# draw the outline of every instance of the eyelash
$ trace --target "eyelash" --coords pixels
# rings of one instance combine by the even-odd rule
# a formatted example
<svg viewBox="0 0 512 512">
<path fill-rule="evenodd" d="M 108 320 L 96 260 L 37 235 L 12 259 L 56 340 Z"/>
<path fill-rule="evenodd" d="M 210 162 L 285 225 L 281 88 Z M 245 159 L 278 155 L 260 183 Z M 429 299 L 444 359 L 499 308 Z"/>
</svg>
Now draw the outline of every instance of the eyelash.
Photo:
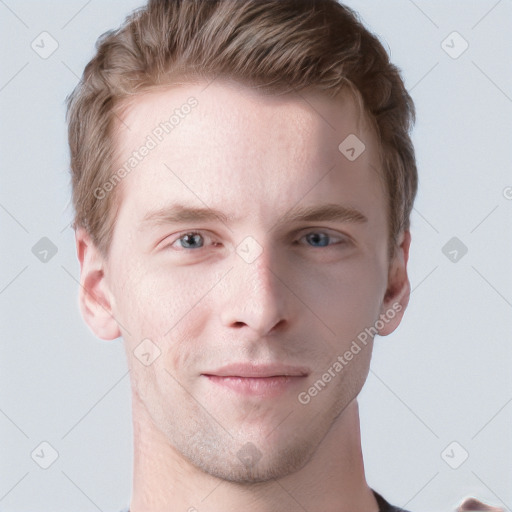
<svg viewBox="0 0 512 512">
<path fill-rule="evenodd" d="M 170 243 L 165 245 L 163 249 L 168 249 L 180 251 L 192 252 L 196 252 L 204 248 L 204 246 L 193 249 L 181 247 L 179 249 L 175 249 L 172 247 L 174 244 L 188 235 L 200 235 L 204 238 L 208 238 L 200 231 L 187 231 L 182 233 Z M 324 231 L 317 230 L 313 230 L 303 234 L 301 237 L 301 239 L 308 235 L 315 234 L 320 234 L 327 235 L 331 240 L 337 238 L 341 240 L 338 242 L 332 243 L 325 246 L 308 246 L 314 249 L 319 249 L 326 248 L 338 245 L 345 245 L 348 241 L 347 237 L 343 236 L 344 235 L 336 236 L 332 235 Z"/>
</svg>

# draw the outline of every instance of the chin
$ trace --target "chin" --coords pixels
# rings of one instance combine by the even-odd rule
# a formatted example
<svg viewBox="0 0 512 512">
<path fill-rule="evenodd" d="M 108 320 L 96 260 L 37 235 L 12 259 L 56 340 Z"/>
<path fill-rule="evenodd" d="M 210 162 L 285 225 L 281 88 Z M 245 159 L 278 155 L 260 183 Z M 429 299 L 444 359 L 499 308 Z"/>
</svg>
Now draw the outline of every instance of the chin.
<svg viewBox="0 0 512 512">
<path fill-rule="evenodd" d="M 294 473 L 304 467 L 311 458 L 315 450 L 316 446 L 311 438 L 307 443 L 304 439 L 294 438 L 293 443 L 283 446 L 283 440 L 279 441 L 280 449 L 269 443 L 262 448 L 250 442 L 243 444 L 234 454 L 227 446 L 225 450 L 217 448 L 213 450 L 203 451 L 191 451 L 189 446 L 183 454 L 192 464 L 205 473 L 223 480 L 238 484 L 249 484 L 262 483 L 281 478 Z M 286 440 L 290 441 L 290 435 Z"/>
<path fill-rule="evenodd" d="M 206 464 L 199 468 L 203 471 L 217 478 L 237 484 L 247 484 L 264 483 L 272 480 L 279 479 L 294 473 L 299 470 L 307 463 L 308 457 L 295 455 L 295 457 L 285 459 L 281 458 L 277 461 L 264 463 L 263 460 L 258 461 L 255 465 L 248 467 L 243 464 L 228 462 L 223 467 L 216 463 L 212 466 Z"/>
</svg>

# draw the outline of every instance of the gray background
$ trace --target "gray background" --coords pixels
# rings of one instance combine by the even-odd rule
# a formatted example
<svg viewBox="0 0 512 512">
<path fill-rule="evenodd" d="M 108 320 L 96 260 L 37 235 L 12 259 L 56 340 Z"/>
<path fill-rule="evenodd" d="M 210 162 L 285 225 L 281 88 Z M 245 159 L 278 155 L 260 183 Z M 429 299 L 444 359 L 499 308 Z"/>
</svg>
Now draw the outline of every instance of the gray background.
<svg viewBox="0 0 512 512">
<path fill-rule="evenodd" d="M 413 292 L 403 323 L 392 336 L 376 340 L 372 371 L 360 396 L 364 458 L 369 484 L 391 502 L 416 512 L 452 511 L 462 497 L 472 494 L 510 511 L 512 506 L 512 371 L 512 273 L 511 269 L 512 211 L 511 135 L 512 131 L 512 1 L 354 0 L 348 2 L 386 45 L 416 103 L 418 120 L 414 131 L 421 185 L 412 218 L 412 245 L 409 268 Z M 95 338 L 81 319 L 77 301 L 79 269 L 72 232 L 64 99 L 75 86 L 100 34 L 117 26 L 140 1 L 30 1 L 0 0 L 2 63 L 0 70 L 1 239 L 0 266 L 1 349 L 0 396 L 0 511 L 116 511 L 128 504 L 131 488 L 132 441 L 129 378 L 121 339 L 109 343 Z M 46 236 L 59 251 L 41 262 L 37 243 Z M 52 42 L 42 31 L 47 31 L 59 46 L 53 54 L 43 59 L 30 45 L 39 43 L 39 52 L 50 50 Z M 59 456 L 47 470 L 39 466 L 52 462 L 52 448 Z"/>
</svg>

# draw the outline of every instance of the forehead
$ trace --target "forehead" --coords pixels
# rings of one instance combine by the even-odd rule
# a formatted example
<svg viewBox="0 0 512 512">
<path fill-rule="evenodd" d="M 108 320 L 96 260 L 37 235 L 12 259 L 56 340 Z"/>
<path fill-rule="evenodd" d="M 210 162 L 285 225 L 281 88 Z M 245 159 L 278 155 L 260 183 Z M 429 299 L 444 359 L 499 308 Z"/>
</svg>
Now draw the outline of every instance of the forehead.
<svg viewBox="0 0 512 512">
<path fill-rule="evenodd" d="M 194 135 L 187 141 L 197 149 L 201 149 L 199 142 L 207 143 L 206 139 L 215 140 L 227 134 L 237 136 L 236 142 L 240 143 L 249 140 L 251 134 L 267 134 L 278 135 L 279 141 L 296 147 L 323 129 L 325 135 L 330 132 L 334 141 L 351 133 L 367 136 L 371 130 L 365 114 L 360 111 L 352 94 L 347 90 L 340 91 L 337 96 L 331 97 L 317 90 L 301 91 L 284 94 L 265 94 L 257 89 L 244 86 L 236 82 L 218 79 L 210 83 L 186 84 L 158 88 L 123 100 L 118 108 L 119 113 L 115 136 L 117 153 L 122 155 L 143 142 L 148 135 L 159 143 L 164 139 L 179 139 L 182 144 L 187 135 Z"/>
<path fill-rule="evenodd" d="M 143 216 L 149 207 L 164 206 L 172 199 L 222 209 L 229 215 L 240 216 L 240 209 L 260 215 L 272 205 L 279 209 L 287 208 L 307 197 L 312 200 L 328 194 L 333 201 L 335 192 L 340 190 L 340 177 L 346 191 L 356 188 L 366 192 L 367 198 L 375 200 L 382 188 L 379 171 L 377 139 L 349 93 L 332 98 L 320 92 L 295 93 L 283 95 L 268 95 L 242 85 L 218 80 L 213 82 L 178 86 L 157 90 L 137 96 L 124 104 L 114 138 L 117 168 L 126 167 L 126 176 L 119 184 L 122 200 Z M 363 152 L 354 160 L 347 158 L 362 148 Z"/>
</svg>

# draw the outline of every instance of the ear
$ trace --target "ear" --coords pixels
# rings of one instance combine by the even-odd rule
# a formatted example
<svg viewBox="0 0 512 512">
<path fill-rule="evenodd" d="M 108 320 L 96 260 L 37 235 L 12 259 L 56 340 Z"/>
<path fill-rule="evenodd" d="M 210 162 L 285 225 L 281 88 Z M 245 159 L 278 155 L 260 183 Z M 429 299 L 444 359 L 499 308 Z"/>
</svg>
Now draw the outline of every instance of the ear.
<svg viewBox="0 0 512 512">
<path fill-rule="evenodd" d="M 379 331 L 379 335 L 385 336 L 393 332 L 399 325 L 409 301 L 410 291 L 410 284 L 407 272 L 407 266 L 411 237 L 409 230 L 402 232 L 395 250 L 394 255 L 390 263 L 388 273 L 388 284 L 382 304 L 380 318 L 384 326 Z"/>
<path fill-rule="evenodd" d="M 84 228 L 77 228 L 75 232 L 76 248 L 81 270 L 80 275 L 79 304 L 82 315 L 85 321 L 96 336 L 105 340 L 110 340 L 120 337 L 121 333 L 117 323 L 112 314 L 112 298 L 105 274 L 106 266 L 103 258 Z"/>
</svg>

